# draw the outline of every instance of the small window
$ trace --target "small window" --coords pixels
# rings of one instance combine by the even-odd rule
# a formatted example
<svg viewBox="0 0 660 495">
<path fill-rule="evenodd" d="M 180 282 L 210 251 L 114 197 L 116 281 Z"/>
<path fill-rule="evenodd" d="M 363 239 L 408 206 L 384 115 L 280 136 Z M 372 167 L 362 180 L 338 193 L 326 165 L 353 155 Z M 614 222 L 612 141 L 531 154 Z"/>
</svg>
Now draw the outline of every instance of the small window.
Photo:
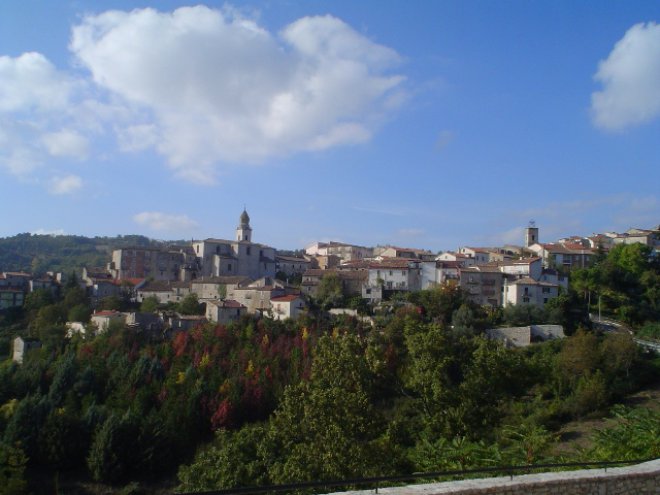
<svg viewBox="0 0 660 495">
<path fill-rule="evenodd" d="M 227 271 L 231 272 L 232 270 L 232 265 L 230 262 L 227 266 Z"/>
<path fill-rule="evenodd" d="M 251 248 L 249 245 L 246 249 L 246 251 L 247 255 L 251 255 Z"/>
</svg>

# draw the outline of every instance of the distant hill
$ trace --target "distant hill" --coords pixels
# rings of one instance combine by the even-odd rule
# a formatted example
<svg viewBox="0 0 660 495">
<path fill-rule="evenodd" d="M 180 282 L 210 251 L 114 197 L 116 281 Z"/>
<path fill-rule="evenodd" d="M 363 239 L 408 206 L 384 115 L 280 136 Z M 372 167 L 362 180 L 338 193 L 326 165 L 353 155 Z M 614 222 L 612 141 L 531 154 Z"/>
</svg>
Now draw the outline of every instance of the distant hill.
<svg viewBox="0 0 660 495">
<path fill-rule="evenodd" d="M 112 250 L 124 247 L 163 247 L 168 245 L 188 243 L 184 241 L 158 241 L 139 235 L 129 235 L 113 237 L 98 237 L 90 238 L 82 236 L 68 235 L 42 235 L 23 233 L 12 237 L 0 238 L 0 271 L 24 271 L 36 274 L 42 274 L 48 271 L 69 273 L 75 270 L 78 274 L 83 267 L 104 267 L 110 260 Z"/>
</svg>

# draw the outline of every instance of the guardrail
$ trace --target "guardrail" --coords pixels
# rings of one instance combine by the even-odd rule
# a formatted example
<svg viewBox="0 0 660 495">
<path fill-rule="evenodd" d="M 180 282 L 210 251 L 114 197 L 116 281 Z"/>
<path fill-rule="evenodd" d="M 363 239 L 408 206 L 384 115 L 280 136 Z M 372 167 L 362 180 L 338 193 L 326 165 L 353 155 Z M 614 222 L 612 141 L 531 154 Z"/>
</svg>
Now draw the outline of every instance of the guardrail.
<svg viewBox="0 0 660 495">
<path fill-rule="evenodd" d="M 407 475 L 358 478 L 350 479 L 307 482 L 265 486 L 241 487 L 201 492 L 193 492 L 198 495 L 237 495 L 271 493 L 290 492 L 308 489 L 340 487 L 372 486 L 377 494 L 378 489 L 393 484 L 421 480 L 435 479 L 460 476 L 465 477 L 469 475 L 493 473 L 506 475 L 512 478 L 517 472 L 529 473 L 533 471 L 566 468 L 607 467 L 641 464 L 655 459 L 643 459 L 641 460 L 604 461 L 539 464 L 489 467 L 464 470 L 456 470 L 421 473 L 414 473 Z M 181 492 L 181 495 L 192 495 L 192 492 Z"/>
</svg>

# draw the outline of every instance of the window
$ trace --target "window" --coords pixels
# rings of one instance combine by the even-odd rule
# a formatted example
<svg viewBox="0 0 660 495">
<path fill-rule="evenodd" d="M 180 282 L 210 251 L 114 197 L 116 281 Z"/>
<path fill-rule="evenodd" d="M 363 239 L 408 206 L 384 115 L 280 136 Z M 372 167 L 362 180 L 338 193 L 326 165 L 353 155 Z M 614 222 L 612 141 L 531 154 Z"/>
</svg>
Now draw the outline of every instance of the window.
<svg viewBox="0 0 660 495">
<path fill-rule="evenodd" d="M 402 270 L 401 273 L 403 276 L 406 276 L 406 271 L 404 270 Z"/>
<path fill-rule="evenodd" d="M 550 293 L 550 288 L 546 287 L 543 287 L 542 289 L 542 293 L 546 294 Z"/>
<path fill-rule="evenodd" d="M 391 276 L 393 275 L 393 271 L 390 270 L 389 273 L 390 277 Z"/>
<path fill-rule="evenodd" d="M 230 272 L 232 271 L 232 265 L 230 262 L 227 266 L 227 271 Z"/>
<path fill-rule="evenodd" d="M 251 248 L 249 245 L 246 250 L 247 255 L 251 255 Z"/>
<path fill-rule="evenodd" d="M 199 245 L 197 245 L 196 248 L 196 253 L 199 254 Z"/>
<path fill-rule="evenodd" d="M 544 298 L 543 300 L 544 304 L 548 302 L 548 298 Z"/>
<path fill-rule="evenodd" d="M 530 302 L 530 298 L 528 297 L 523 297 L 523 301 L 524 303 L 528 303 Z"/>
</svg>

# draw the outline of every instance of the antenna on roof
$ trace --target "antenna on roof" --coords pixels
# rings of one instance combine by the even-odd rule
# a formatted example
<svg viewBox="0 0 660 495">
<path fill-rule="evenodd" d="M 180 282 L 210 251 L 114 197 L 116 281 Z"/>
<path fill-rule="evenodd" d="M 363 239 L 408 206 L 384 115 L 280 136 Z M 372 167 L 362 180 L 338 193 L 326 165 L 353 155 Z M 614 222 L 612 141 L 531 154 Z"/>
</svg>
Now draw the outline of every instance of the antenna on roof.
<svg viewBox="0 0 660 495">
<path fill-rule="evenodd" d="M 535 219 L 534 221 L 533 219 L 529 221 L 529 227 L 533 227 L 537 226 L 535 224 Z"/>
</svg>

